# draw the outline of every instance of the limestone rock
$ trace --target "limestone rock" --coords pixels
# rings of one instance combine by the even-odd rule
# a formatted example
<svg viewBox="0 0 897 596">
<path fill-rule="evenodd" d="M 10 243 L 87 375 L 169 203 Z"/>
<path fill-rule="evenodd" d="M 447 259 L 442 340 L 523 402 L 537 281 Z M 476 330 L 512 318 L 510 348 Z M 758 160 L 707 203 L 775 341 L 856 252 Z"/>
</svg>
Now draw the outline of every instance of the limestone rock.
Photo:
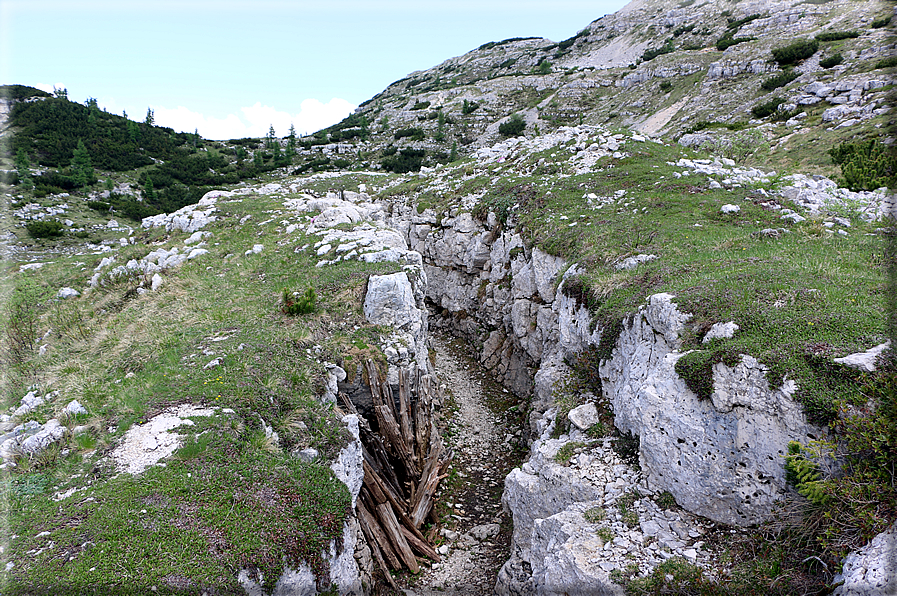
<svg viewBox="0 0 897 596">
<path fill-rule="evenodd" d="M 74 298 L 80 295 L 80 292 L 72 288 L 66 287 L 61 288 L 57 294 L 57 298 L 62 299 Z"/>
<path fill-rule="evenodd" d="M 724 339 L 733 337 L 735 333 L 740 327 L 732 321 L 725 323 L 717 323 L 712 326 L 705 335 L 701 343 L 707 343 L 714 339 Z"/>
<path fill-rule="evenodd" d="M 617 427 L 640 436 L 640 459 L 650 487 L 656 490 L 668 490 L 685 509 L 724 523 L 743 525 L 756 523 L 766 518 L 787 487 L 781 459 L 790 440 L 805 441 L 824 434 L 824 430 L 808 424 L 799 405 L 791 398 L 797 386 L 791 381 L 780 389 L 770 388 L 765 378 L 765 370 L 754 358 L 746 356 L 733 369 L 718 363 L 713 370 L 714 393 L 710 402 L 698 399 L 675 372 L 675 363 L 680 358 L 678 334 L 688 316 L 677 311 L 669 295 L 655 295 L 621 334 L 611 359 L 601 364 L 600 371 L 606 395 L 611 402 Z M 717 473 L 721 468 L 732 472 L 724 475 Z"/>
<path fill-rule="evenodd" d="M 572 424 L 581 430 L 585 431 L 591 427 L 599 421 L 597 410 L 594 402 L 592 402 L 579 406 L 571 410 L 568 414 L 568 418 Z"/>
<path fill-rule="evenodd" d="M 358 495 L 362 485 L 364 477 L 362 448 L 359 433 L 359 419 L 357 415 L 351 414 L 343 417 L 342 421 L 346 426 L 353 437 L 352 441 L 340 451 L 335 461 L 331 464 L 331 468 L 338 479 L 347 486 L 352 497 L 352 507 L 355 508 Z"/>
<path fill-rule="evenodd" d="M 887 349 L 890 349 L 890 340 L 864 352 L 852 354 L 842 358 L 836 358 L 832 361 L 866 372 L 874 372 L 876 369 L 876 363 L 881 354 Z"/>
<path fill-rule="evenodd" d="M 847 596 L 888 595 L 897 594 L 897 524 L 877 536 L 866 546 L 849 554 L 844 562 L 842 572 L 834 578 L 832 584 L 844 583 L 833 591 L 833 596 Z"/>
<path fill-rule="evenodd" d="M 400 272 L 391 275 L 371 276 L 368 283 L 368 288 L 363 307 L 367 320 L 373 324 L 383 325 L 410 331 L 415 334 L 420 333 L 422 326 L 421 320 L 422 314 L 415 301 L 413 289 L 406 273 Z"/>
<path fill-rule="evenodd" d="M 621 262 L 616 264 L 615 268 L 619 270 L 628 270 L 636 268 L 640 264 L 658 259 L 658 255 L 648 254 L 640 254 L 635 256 L 626 258 Z"/>
</svg>

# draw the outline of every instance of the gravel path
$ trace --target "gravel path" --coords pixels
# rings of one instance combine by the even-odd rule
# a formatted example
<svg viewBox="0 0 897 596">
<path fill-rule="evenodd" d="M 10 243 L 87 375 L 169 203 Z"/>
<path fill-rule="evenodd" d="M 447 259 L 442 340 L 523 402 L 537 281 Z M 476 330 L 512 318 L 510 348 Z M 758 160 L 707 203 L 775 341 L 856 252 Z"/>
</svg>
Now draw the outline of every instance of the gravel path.
<svg viewBox="0 0 897 596">
<path fill-rule="evenodd" d="M 404 593 L 408 596 L 457 595 L 473 596 L 493 594 L 498 571 L 509 556 L 511 523 L 501 510 L 501 496 L 505 476 L 514 467 L 520 465 L 524 452 L 516 447 L 520 438 L 518 412 L 509 409 L 513 397 L 504 389 L 493 382 L 483 370 L 463 352 L 463 343 L 433 333 L 431 340 L 436 356 L 436 370 L 446 393 L 442 428 L 444 436 L 455 453 L 449 477 L 444 482 L 437 509 L 441 520 L 437 541 L 444 555 L 442 562 L 423 569 L 419 577 L 406 577 Z"/>
</svg>

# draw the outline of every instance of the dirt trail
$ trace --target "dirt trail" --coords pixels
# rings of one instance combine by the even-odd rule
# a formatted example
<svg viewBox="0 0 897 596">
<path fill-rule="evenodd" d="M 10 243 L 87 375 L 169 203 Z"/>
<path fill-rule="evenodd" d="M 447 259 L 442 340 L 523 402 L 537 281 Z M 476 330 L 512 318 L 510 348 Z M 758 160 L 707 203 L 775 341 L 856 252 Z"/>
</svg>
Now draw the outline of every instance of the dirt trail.
<svg viewBox="0 0 897 596">
<path fill-rule="evenodd" d="M 404 584 L 406 596 L 457 595 L 473 596 L 493 594 L 497 573 L 509 554 L 511 522 L 502 512 L 501 500 L 504 478 L 511 469 L 521 463 L 523 452 L 518 448 L 520 415 L 510 408 L 513 397 L 493 381 L 463 350 L 463 344 L 446 336 L 432 334 L 431 341 L 436 354 L 435 368 L 446 393 L 446 404 L 443 411 L 443 434 L 455 453 L 449 478 L 445 479 L 437 510 L 442 521 L 438 536 L 442 551 L 449 550 L 441 562 L 424 569 L 418 577 L 407 577 Z"/>
</svg>

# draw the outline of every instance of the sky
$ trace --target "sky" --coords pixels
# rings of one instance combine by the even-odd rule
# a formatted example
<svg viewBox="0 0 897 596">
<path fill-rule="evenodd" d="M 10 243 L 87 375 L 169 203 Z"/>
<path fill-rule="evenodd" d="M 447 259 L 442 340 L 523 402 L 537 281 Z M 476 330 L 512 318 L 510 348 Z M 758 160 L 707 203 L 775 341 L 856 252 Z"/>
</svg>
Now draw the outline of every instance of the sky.
<svg viewBox="0 0 897 596">
<path fill-rule="evenodd" d="M 299 134 L 308 134 L 342 120 L 361 103 L 415 70 L 425 70 L 486 43 L 514 37 L 544 37 L 557 42 L 573 36 L 592 21 L 623 8 L 625 0 L 240 0 L 0 0 L 0 84 L 21 84 L 52 91 L 54 87 L 66 88 L 71 102 L 96 98 L 101 108 L 142 121 L 152 108 L 156 124 L 187 132 L 197 130 L 204 138 L 221 139 L 264 136 L 272 125 L 278 135 L 285 136 L 292 123 Z"/>
</svg>

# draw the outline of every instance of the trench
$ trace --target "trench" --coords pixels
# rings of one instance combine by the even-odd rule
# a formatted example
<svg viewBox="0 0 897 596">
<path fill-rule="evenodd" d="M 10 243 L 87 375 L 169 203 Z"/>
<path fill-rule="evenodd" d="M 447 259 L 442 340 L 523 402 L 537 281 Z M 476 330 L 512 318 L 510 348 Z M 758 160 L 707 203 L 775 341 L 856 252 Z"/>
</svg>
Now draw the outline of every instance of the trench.
<svg viewBox="0 0 897 596">
<path fill-rule="evenodd" d="M 465 342 L 436 329 L 431 329 L 430 346 L 435 369 L 446 396 L 438 425 L 447 444 L 455 454 L 448 475 L 440 489 L 436 509 L 440 521 L 436 540 L 443 560 L 423 569 L 417 576 L 406 575 L 401 583 L 407 596 L 424 596 L 453 594 L 474 596 L 494 594 L 498 571 L 509 558 L 512 528 L 511 518 L 502 511 L 501 499 L 505 476 L 524 461 L 527 451 L 523 438 L 524 407 L 514 395 L 495 381 L 469 354 L 469 347 Z"/>
</svg>

